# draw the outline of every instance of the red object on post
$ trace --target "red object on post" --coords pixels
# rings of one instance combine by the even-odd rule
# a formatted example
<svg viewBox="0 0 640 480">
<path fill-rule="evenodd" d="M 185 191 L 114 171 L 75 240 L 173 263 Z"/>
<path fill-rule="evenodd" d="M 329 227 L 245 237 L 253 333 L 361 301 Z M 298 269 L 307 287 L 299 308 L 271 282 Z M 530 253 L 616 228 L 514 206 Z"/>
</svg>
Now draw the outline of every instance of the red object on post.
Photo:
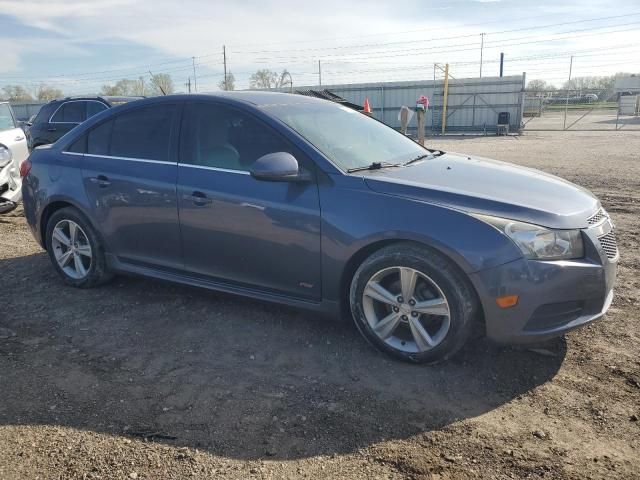
<svg viewBox="0 0 640 480">
<path fill-rule="evenodd" d="M 363 112 L 366 114 L 371 114 L 372 112 L 368 98 L 365 98 L 364 104 L 363 107 Z"/>
<path fill-rule="evenodd" d="M 421 95 L 417 101 L 416 103 L 419 104 L 424 105 L 426 111 L 427 108 L 428 110 L 429 104 L 429 100 L 427 96 Z"/>
</svg>

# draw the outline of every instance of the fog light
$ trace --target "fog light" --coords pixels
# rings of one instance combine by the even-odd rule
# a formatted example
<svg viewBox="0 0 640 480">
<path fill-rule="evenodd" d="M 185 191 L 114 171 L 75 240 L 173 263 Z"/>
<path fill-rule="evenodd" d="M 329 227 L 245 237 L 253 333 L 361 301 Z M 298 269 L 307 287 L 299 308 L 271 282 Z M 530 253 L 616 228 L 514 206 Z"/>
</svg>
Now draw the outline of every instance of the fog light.
<svg viewBox="0 0 640 480">
<path fill-rule="evenodd" d="M 517 295 L 509 295 L 505 296 L 497 297 L 496 300 L 497 305 L 502 308 L 509 308 L 515 306 L 518 302 L 519 296 Z"/>
</svg>

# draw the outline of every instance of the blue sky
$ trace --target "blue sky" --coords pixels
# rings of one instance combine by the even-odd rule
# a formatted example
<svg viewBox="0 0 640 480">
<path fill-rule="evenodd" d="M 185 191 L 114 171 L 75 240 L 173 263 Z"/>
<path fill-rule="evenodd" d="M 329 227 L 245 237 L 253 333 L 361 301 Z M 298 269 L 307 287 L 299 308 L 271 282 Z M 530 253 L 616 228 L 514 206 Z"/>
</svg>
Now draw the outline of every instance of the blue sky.
<svg viewBox="0 0 640 480">
<path fill-rule="evenodd" d="M 227 46 L 229 69 L 236 75 L 238 88 L 248 87 L 248 76 L 258 68 L 289 69 L 296 85 L 317 83 L 317 61 L 322 60 L 323 84 L 432 78 L 434 62 L 451 63 L 451 71 L 458 79 L 478 75 L 481 33 L 485 33 L 483 75 L 497 75 L 499 51 L 506 53 L 506 74 L 527 71 L 527 78 L 541 78 L 559 85 L 568 74 L 569 56 L 574 52 L 574 75 L 610 74 L 619 71 L 640 71 L 640 0 L 572 1 L 471 0 L 382 2 L 325 0 L 320 3 L 264 0 L 232 1 L 34 0 L 0 0 L 0 85 L 19 84 L 35 89 L 41 82 L 57 86 L 68 94 L 97 93 L 101 86 L 125 78 L 148 76 L 148 71 L 171 74 L 178 91 L 193 73 L 191 57 L 195 57 L 199 91 L 215 90 L 222 76 L 222 44 Z"/>
</svg>

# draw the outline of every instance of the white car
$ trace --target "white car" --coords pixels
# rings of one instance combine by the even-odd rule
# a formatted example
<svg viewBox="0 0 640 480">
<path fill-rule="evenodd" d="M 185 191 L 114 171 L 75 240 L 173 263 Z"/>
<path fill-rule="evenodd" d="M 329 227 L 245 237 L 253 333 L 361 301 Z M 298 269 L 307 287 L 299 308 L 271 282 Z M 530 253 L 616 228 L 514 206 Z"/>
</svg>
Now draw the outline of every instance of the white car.
<svg viewBox="0 0 640 480">
<path fill-rule="evenodd" d="M 29 155 L 26 137 L 24 132 L 18 125 L 18 123 L 8 102 L 0 102 L 0 214 L 13 210 L 21 199 L 21 187 L 22 183 L 20 175 L 20 165 Z"/>
</svg>

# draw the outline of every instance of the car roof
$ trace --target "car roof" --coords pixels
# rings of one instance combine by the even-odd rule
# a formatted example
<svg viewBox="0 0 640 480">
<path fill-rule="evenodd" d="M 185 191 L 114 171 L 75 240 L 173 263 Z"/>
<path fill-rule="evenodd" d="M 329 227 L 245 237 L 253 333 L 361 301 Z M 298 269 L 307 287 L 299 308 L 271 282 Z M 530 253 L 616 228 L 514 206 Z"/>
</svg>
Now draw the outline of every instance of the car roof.
<svg viewBox="0 0 640 480">
<path fill-rule="evenodd" d="M 219 99 L 235 103 L 239 103 L 250 104 L 257 107 L 272 105 L 310 104 L 325 103 L 329 101 L 312 97 L 308 97 L 303 95 L 280 92 L 268 91 L 221 91 L 217 92 L 190 94 L 175 94 L 157 97 L 148 98 L 143 101 L 147 102 L 160 101 L 164 99 L 167 101 L 176 100 L 213 99 Z"/>
<path fill-rule="evenodd" d="M 71 96 L 63 98 L 52 99 L 49 103 L 53 103 L 69 101 L 102 101 L 110 104 L 113 103 L 120 103 L 142 99 L 146 98 L 142 96 L 107 96 L 99 95 L 97 96 Z"/>
</svg>

